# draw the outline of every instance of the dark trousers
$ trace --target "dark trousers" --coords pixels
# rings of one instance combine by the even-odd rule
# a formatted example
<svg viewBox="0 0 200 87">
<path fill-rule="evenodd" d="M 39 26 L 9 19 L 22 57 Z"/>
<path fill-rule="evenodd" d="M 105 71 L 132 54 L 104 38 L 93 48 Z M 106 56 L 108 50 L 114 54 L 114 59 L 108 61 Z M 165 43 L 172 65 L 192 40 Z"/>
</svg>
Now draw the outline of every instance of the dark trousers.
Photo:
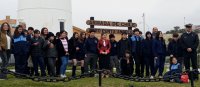
<svg viewBox="0 0 200 87">
<path fill-rule="evenodd" d="M 171 70 L 167 72 L 166 72 L 163 77 L 164 81 L 170 82 L 171 79 L 174 79 L 175 82 L 180 83 L 182 82 L 180 78 L 181 76 L 181 71 L 179 70 Z M 174 78 L 171 77 L 176 77 Z"/>
<path fill-rule="evenodd" d="M 27 62 L 28 58 L 27 55 L 29 54 L 24 54 L 18 55 L 20 54 L 14 54 L 15 60 L 15 71 L 18 73 L 25 74 L 29 74 L 27 65 L 28 63 Z"/>
<path fill-rule="evenodd" d="M 89 53 L 88 52 L 86 59 L 85 57 L 84 65 L 85 73 L 88 73 L 89 69 L 88 67 L 90 64 L 90 70 L 93 70 L 97 68 L 97 64 L 98 56 L 97 54 Z"/>
<path fill-rule="evenodd" d="M 55 66 L 56 60 L 56 58 L 54 57 L 50 57 L 52 58 L 48 58 L 48 62 L 49 70 L 49 75 L 52 76 L 56 76 Z"/>
<path fill-rule="evenodd" d="M 55 64 L 56 68 L 56 75 L 60 75 L 60 71 L 61 63 L 61 58 L 58 58 L 56 62 L 56 66 Z"/>
<path fill-rule="evenodd" d="M 134 54 L 134 57 L 133 55 L 136 67 L 135 74 L 136 72 L 136 76 L 141 76 L 141 64 L 142 66 L 141 56 L 137 54 Z"/>
<path fill-rule="evenodd" d="M 34 55 L 34 57 L 32 54 L 32 59 L 35 73 L 35 76 L 39 76 L 38 69 L 38 64 L 40 66 L 41 74 L 41 76 L 46 76 L 45 67 L 44 62 L 44 58 L 42 56 L 38 56 Z"/>
<path fill-rule="evenodd" d="M 0 68 L 2 68 L 6 69 L 8 65 L 11 54 L 11 51 L 9 50 L 2 50 L 4 51 L 0 51 L 0 55 L 2 62 L 2 64 Z"/>
<path fill-rule="evenodd" d="M 193 52 L 191 53 L 184 53 L 184 60 L 185 68 L 186 70 L 190 70 L 190 60 L 192 64 L 192 66 L 193 69 L 197 69 L 197 52 Z"/>
<path fill-rule="evenodd" d="M 155 70 L 153 76 L 155 76 L 157 71 L 158 69 L 159 71 L 159 76 L 162 76 L 163 74 L 165 62 L 165 56 L 163 55 L 159 55 L 157 59 L 155 61 Z"/>
<path fill-rule="evenodd" d="M 144 59 L 144 63 L 146 70 L 146 76 L 150 76 L 150 71 L 152 76 L 153 73 L 154 71 L 154 58 L 151 56 L 145 55 Z"/>
<path fill-rule="evenodd" d="M 100 54 L 99 57 L 99 68 L 102 69 L 108 69 L 106 70 L 110 69 L 110 59 L 109 55 Z"/>
<path fill-rule="evenodd" d="M 50 76 L 50 71 L 51 73 L 50 68 L 50 67 L 48 63 L 49 62 L 47 57 L 44 57 L 44 61 L 45 71 L 46 69 L 48 73 Z"/>
<path fill-rule="evenodd" d="M 120 64 L 118 56 L 110 56 L 110 66 L 111 70 L 110 68 L 111 72 L 113 72 L 113 67 L 116 67 L 116 73 L 119 74 L 120 74 L 120 70 L 121 72 L 120 68 Z"/>
</svg>

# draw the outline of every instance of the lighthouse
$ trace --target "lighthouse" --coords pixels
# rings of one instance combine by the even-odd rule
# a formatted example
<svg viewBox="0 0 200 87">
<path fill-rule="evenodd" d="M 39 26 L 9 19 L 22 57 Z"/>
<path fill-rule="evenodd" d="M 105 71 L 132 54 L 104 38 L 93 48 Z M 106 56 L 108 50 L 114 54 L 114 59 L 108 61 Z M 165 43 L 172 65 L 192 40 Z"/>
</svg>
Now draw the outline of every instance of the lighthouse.
<svg viewBox="0 0 200 87">
<path fill-rule="evenodd" d="M 22 22 L 26 23 L 27 28 L 28 27 L 30 26 L 40 30 L 44 27 L 46 27 L 50 30 L 48 31 L 55 33 L 64 30 L 68 32 L 69 36 L 71 36 L 73 31 L 72 28 L 72 13 L 71 0 L 18 0 L 18 9 L 17 14 L 18 12 L 18 18 L 17 18 L 19 23 Z"/>
</svg>

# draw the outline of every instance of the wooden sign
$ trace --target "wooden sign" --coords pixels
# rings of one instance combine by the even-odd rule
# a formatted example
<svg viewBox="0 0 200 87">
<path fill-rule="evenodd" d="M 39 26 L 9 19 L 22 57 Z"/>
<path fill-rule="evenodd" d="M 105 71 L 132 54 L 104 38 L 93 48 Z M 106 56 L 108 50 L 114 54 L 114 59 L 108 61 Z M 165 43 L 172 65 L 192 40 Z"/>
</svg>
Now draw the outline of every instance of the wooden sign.
<svg viewBox="0 0 200 87">
<path fill-rule="evenodd" d="M 132 30 L 128 30 L 116 29 L 112 29 L 98 28 L 89 28 L 85 31 L 89 32 L 90 29 L 91 31 L 91 29 L 96 31 L 96 33 L 105 33 L 116 34 L 120 34 L 124 32 L 129 33 L 130 34 L 134 32 Z"/>
<path fill-rule="evenodd" d="M 105 21 L 91 20 L 87 20 L 86 23 L 87 25 L 91 25 L 102 26 L 107 26 L 120 27 L 137 27 L 137 24 L 136 23 L 126 22 L 117 22 L 109 21 Z"/>
</svg>

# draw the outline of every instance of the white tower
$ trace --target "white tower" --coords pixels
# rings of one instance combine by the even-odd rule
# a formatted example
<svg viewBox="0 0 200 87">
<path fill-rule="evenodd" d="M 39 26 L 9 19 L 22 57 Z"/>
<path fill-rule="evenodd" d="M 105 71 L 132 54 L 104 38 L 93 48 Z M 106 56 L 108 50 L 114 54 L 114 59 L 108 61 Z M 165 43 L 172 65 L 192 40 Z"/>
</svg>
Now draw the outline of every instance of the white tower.
<svg viewBox="0 0 200 87">
<path fill-rule="evenodd" d="M 41 30 L 42 27 L 47 27 L 49 30 L 50 31 L 54 33 L 58 32 L 63 29 L 66 30 L 69 34 L 70 37 L 72 34 L 72 15 L 71 0 L 18 0 L 18 21 L 21 22 L 25 22 L 28 28 L 30 26 L 35 28 Z"/>
</svg>

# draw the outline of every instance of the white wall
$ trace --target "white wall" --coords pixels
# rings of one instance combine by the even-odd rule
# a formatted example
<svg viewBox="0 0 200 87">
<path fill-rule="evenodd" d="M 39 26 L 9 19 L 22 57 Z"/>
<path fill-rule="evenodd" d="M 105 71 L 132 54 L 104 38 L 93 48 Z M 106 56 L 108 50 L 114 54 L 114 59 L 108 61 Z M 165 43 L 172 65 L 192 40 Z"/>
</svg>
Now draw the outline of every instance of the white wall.
<svg viewBox="0 0 200 87">
<path fill-rule="evenodd" d="M 27 28 L 29 26 L 35 27 L 33 28 L 41 30 L 40 29 L 43 27 L 47 27 L 50 31 L 55 33 L 60 31 L 60 21 L 66 22 L 65 23 L 65 29 L 68 33 L 69 31 L 69 36 L 73 35 L 72 34 L 72 15 L 71 0 L 18 0 L 18 21 L 20 22 L 24 22 L 27 24 Z"/>
</svg>

